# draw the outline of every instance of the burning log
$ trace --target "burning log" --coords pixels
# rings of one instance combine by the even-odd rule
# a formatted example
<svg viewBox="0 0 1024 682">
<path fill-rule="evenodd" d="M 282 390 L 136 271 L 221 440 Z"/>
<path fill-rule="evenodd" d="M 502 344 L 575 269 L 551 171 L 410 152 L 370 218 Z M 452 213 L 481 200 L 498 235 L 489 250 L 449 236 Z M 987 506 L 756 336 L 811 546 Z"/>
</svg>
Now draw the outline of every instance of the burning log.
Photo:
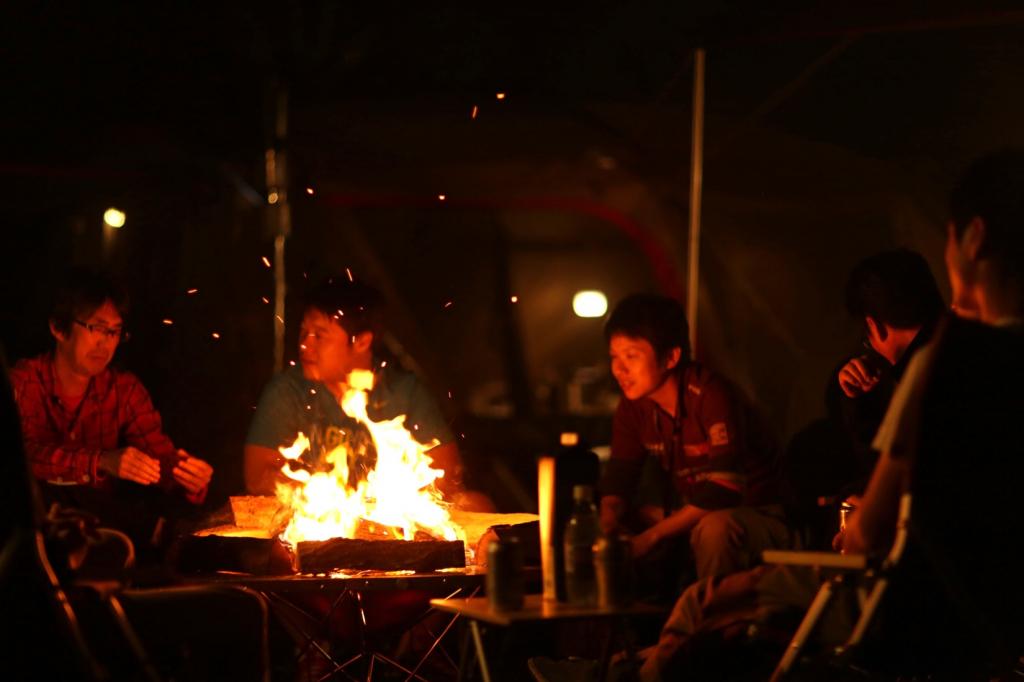
<svg viewBox="0 0 1024 682">
<path fill-rule="evenodd" d="M 296 549 L 298 569 L 305 573 L 326 573 L 341 569 L 365 570 L 369 569 L 392 570 L 411 570 L 419 572 L 428 572 L 444 568 L 465 567 L 465 550 L 463 541 L 417 540 L 413 541 L 395 540 L 333 538 L 323 541 L 309 541 L 299 542 Z"/>
<path fill-rule="evenodd" d="M 218 527 L 185 536 L 172 548 L 170 560 L 180 573 L 203 573 L 221 571 L 238 572 L 256 575 L 289 575 L 294 573 L 293 558 L 288 546 L 275 537 L 269 537 L 251 530 L 232 527 Z"/>
</svg>

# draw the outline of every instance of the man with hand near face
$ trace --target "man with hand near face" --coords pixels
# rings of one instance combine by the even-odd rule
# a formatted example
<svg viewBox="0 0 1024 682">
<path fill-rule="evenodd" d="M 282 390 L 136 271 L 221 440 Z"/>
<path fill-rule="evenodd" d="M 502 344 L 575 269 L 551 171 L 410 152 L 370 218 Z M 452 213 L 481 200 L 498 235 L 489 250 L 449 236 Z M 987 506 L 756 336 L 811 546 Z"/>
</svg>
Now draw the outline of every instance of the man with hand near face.
<svg viewBox="0 0 1024 682">
<path fill-rule="evenodd" d="M 56 344 L 53 351 L 18 362 L 11 372 L 11 381 L 20 415 L 25 445 L 33 475 L 44 483 L 43 496 L 94 512 L 103 523 L 118 527 L 146 533 L 142 519 L 132 509 L 135 502 L 143 505 L 154 523 L 157 513 L 141 489 L 157 488 L 197 505 L 204 501 L 214 469 L 205 461 L 175 447 L 163 430 L 161 419 L 143 385 L 133 373 L 109 366 L 124 335 L 123 316 L 127 309 L 127 297 L 112 280 L 84 269 L 72 272 L 60 289 L 48 323 Z"/>
<path fill-rule="evenodd" d="M 846 361 L 836 374 L 830 385 L 826 401 L 833 419 L 841 423 L 858 456 L 865 460 L 862 465 L 863 483 L 874 464 L 874 454 L 864 457 L 887 409 L 896 384 L 903 375 L 914 352 L 928 342 L 945 307 L 928 264 L 920 254 L 906 249 L 898 249 L 874 254 L 858 263 L 849 276 L 846 291 L 846 308 L 852 316 L 863 321 L 865 326 L 865 351 Z"/>
<path fill-rule="evenodd" d="M 872 444 L 880 454 L 858 509 L 851 516 L 836 546 L 846 552 L 884 557 L 895 539 L 902 495 L 913 493 L 906 547 L 885 595 L 879 616 L 870 626 L 871 646 L 862 646 L 870 662 L 887 677 L 931 679 L 1009 679 L 1018 665 L 1024 634 L 1021 618 L 1024 602 L 1014 541 L 1024 530 L 1019 504 L 1020 479 L 1024 476 L 1024 434 L 1019 425 L 1024 403 L 1019 387 L 1024 380 L 1024 150 L 994 152 L 972 163 L 952 193 L 945 256 L 955 315 L 941 319 L 930 342 L 912 356 Z M 811 566 L 777 565 L 699 582 L 682 594 L 637 677 L 642 680 L 697 678 L 723 666 L 722 648 L 694 646 L 695 642 L 730 627 L 779 622 L 782 615 L 811 606 L 821 578 Z M 822 618 L 813 640 L 828 649 L 846 642 L 858 612 L 857 599 L 836 601 Z"/>
<path fill-rule="evenodd" d="M 777 498 L 775 448 L 751 409 L 727 380 L 690 359 L 687 321 L 681 304 L 664 296 L 637 294 L 624 299 L 613 311 L 606 326 L 612 372 L 624 395 L 614 415 L 611 458 L 601 484 L 601 523 L 606 534 L 624 526 L 636 531 L 637 522 L 647 526 L 633 538 L 634 557 L 643 558 L 659 546 L 673 545 L 688 537 L 699 578 L 743 570 L 758 562 L 763 549 L 790 546 L 792 539 Z M 642 521 L 632 517 L 630 505 L 647 457 L 656 458 L 669 490 L 662 508 Z"/>
</svg>

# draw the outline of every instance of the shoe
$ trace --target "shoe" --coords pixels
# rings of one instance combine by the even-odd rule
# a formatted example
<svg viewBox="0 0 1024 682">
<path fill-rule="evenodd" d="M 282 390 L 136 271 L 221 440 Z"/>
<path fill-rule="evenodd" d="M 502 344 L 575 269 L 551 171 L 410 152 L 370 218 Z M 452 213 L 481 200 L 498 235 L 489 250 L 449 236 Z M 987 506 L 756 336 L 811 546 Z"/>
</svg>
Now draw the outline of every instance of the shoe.
<svg viewBox="0 0 1024 682">
<path fill-rule="evenodd" d="M 528 667 L 536 682 L 593 682 L 597 679 L 599 662 L 594 660 L 579 658 L 571 658 L 560 660 L 556 660 L 546 657 L 534 657 L 527 661 Z"/>
</svg>

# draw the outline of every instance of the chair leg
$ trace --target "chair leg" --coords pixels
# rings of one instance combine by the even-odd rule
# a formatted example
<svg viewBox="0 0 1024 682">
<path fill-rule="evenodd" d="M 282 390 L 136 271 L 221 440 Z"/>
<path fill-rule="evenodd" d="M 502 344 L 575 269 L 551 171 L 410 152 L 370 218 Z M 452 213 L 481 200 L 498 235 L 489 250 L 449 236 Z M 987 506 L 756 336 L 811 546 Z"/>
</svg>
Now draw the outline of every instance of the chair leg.
<svg viewBox="0 0 1024 682">
<path fill-rule="evenodd" d="M 878 579 L 872 589 L 867 598 L 862 606 L 860 616 L 857 621 L 849 638 L 840 651 L 844 652 L 859 644 L 871 622 L 885 592 L 887 587 L 887 579 L 883 577 Z"/>
<path fill-rule="evenodd" d="M 45 575 L 52 597 L 53 605 L 74 645 L 82 666 L 87 669 L 88 679 L 97 680 L 107 679 L 108 672 L 95 656 L 87 643 L 76 613 L 63 589 L 47 554 L 43 534 L 38 530 L 33 533 L 32 548 L 34 552 L 34 558 Z M 10 544 L 13 548 L 16 538 Z M 7 547 L 4 554 L 9 556 Z"/>
<path fill-rule="evenodd" d="M 834 592 L 833 580 L 823 582 L 812 603 L 791 640 L 782 658 L 776 667 L 771 677 L 771 682 L 781 682 L 786 676 L 798 658 L 807 640 L 830 602 Z"/>
<path fill-rule="evenodd" d="M 139 664 L 146 679 L 150 682 L 160 682 L 161 678 L 152 663 L 135 629 L 129 621 L 121 603 L 112 593 L 106 597 L 107 605 L 119 627 L 121 632 Z"/>
<path fill-rule="evenodd" d="M 471 618 L 469 622 L 470 629 L 474 642 L 479 666 L 483 682 L 491 682 L 491 678 L 481 634 L 477 621 Z"/>
</svg>

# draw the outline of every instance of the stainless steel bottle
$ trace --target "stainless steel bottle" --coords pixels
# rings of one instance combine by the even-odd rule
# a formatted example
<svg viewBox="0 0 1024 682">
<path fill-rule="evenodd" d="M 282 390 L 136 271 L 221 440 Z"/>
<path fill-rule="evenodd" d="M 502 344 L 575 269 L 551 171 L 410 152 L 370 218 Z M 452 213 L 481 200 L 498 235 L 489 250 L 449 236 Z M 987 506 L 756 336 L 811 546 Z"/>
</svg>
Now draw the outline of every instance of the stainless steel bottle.
<svg viewBox="0 0 1024 682">
<path fill-rule="evenodd" d="M 594 561 L 598 592 L 598 605 L 602 608 L 615 608 L 629 605 L 632 601 L 633 587 L 632 544 L 627 535 L 612 534 L 606 537 L 602 537 L 594 544 Z"/>
<path fill-rule="evenodd" d="M 522 608 L 524 597 L 523 559 L 522 545 L 516 537 L 508 537 L 503 539 L 497 538 L 487 546 L 487 565 L 486 588 L 489 603 L 494 610 L 507 611 Z"/>
</svg>

